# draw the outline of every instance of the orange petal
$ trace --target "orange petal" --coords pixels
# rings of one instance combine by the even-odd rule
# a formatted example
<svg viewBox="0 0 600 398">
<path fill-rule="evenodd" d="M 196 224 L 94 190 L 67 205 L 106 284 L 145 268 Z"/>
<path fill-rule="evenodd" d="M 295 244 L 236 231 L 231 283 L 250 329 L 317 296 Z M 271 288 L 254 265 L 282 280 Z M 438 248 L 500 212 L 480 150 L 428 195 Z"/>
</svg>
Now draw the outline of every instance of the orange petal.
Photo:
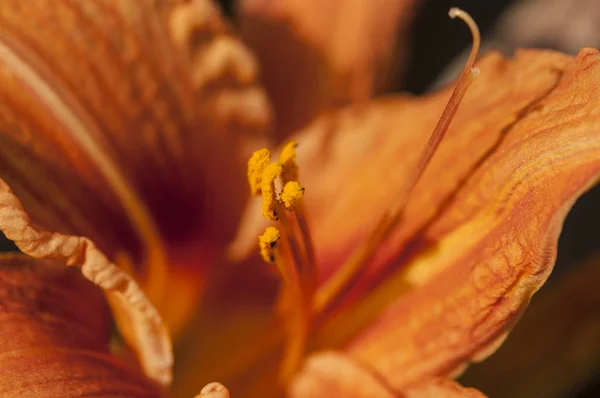
<svg viewBox="0 0 600 398">
<path fill-rule="evenodd" d="M 349 344 L 347 349 L 353 356 L 372 366 L 398 388 L 426 376 L 459 374 L 466 363 L 483 359 L 497 348 L 552 269 L 556 253 L 556 244 L 564 218 L 577 197 L 597 182 L 600 174 L 600 100 L 596 94 L 600 81 L 600 57 L 596 50 L 586 49 L 574 61 L 555 53 L 521 52 L 512 63 L 491 55 L 480 63 L 482 76 L 473 86 L 439 150 L 411 198 L 400 226 L 362 275 L 353 294 L 361 294 L 360 309 L 349 309 L 347 317 L 341 324 L 349 330 L 369 322 L 368 318 L 358 319 L 368 314 L 381 314 Z M 345 193 L 343 208 L 362 199 L 358 208 L 386 208 L 384 188 L 399 185 L 410 170 L 414 147 L 419 141 L 405 138 L 403 159 L 394 166 L 389 157 L 400 152 L 392 139 L 377 159 L 370 157 L 366 163 L 375 169 L 354 176 L 359 183 L 375 178 L 374 173 L 385 175 L 386 183 L 372 192 L 363 184 L 355 184 L 367 190 L 369 196 L 352 195 L 353 185 Z M 420 108 L 403 129 L 418 137 L 430 119 L 420 120 Z M 345 234 L 328 231 L 338 240 Z M 403 109 L 411 112 L 411 104 L 404 102 Z M 441 98 L 437 95 L 429 99 L 430 105 Z M 368 140 L 375 145 L 381 134 Z M 346 131 L 344 140 L 353 139 Z"/>
<path fill-rule="evenodd" d="M 360 364 L 337 352 L 331 351 L 315 354 L 308 358 L 303 368 L 291 384 L 289 391 L 289 397 L 342 397 L 349 396 L 358 398 L 365 397 L 395 397 L 418 398 L 432 397 L 449 398 L 470 397 L 475 398 L 486 397 L 474 389 L 464 388 L 457 383 L 450 380 L 442 379 L 428 380 L 417 385 L 398 392 L 386 385 L 383 379 L 366 366 Z"/>
<path fill-rule="evenodd" d="M 280 139 L 290 132 L 302 126 L 326 108 L 351 102 L 362 101 L 386 89 L 405 56 L 407 34 L 417 0 L 370 1 L 366 0 L 338 0 L 325 2 L 315 1 L 243 0 L 240 5 L 242 36 L 256 52 L 261 62 L 265 84 L 276 109 L 278 127 L 277 134 Z"/>
<path fill-rule="evenodd" d="M 550 281 L 532 300 L 525 315 L 512 332 L 504 345 L 492 356 L 482 363 L 472 366 L 461 379 L 464 383 L 476 386 L 492 396 L 518 398 L 571 396 L 594 377 L 600 364 L 600 359 L 597 354 L 600 350 L 600 322 L 597 311 L 600 305 L 600 293 L 597 288 L 600 277 L 600 255 L 596 254 L 581 264 L 571 264 L 566 274 Z"/>
<path fill-rule="evenodd" d="M 0 4 L 0 168 L 0 175 L 19 199 L 20 205 L 2 183 L 2 194 L 6 193 L 6 212 L 16 208 L 15 219 L 1 221 L 23 250 L 33 255 L 66 258 L 79 251 L 100 256 L 99 268 L 112 264 L 126 265 L 169 323 L 172 333 L 178 333 L 202 291 L 203 273 L 216 259 L 235 227 L 245 195 L 243 166 L 236 163 L 241 136 L 262 133 L 270 115 L 264 94 L 257 84 L 255 61 L 231 33 L 216 7 L 208 0 L 196 0 L 177 5 L 167 0 L 147 2 L 113 0 L 36 2 L 24 6 L 19 0 L 6 0 Z M 53 231 L 57 241 L 70 240 L 68 253 L 54 253 L 59 247 L 42 246 L 31 239 L 49 240 Z M 89 258 L 71 259 L 80 264 L 92 262 Z M 110 275 L 125 274 L 111 265 Z M 29 236 L 23 235 L 29 226 L 36 232 Z M 123 307 L 118 300 L 110 300 L 116 306 Z M 131 283 L 120 285 L 121 293 Z M 137 288 L 134 297 L 143 297 Z M 168 267 L 178 268 L 170 275 Z"/>
<path fill-rule="evenodd" d="M 107 347 L 111 332 L 111 325 L 108 310 L 100 290 L 84 279 L 79 272 L 73 269 L 66 269 L 56 262 L 34 260 L 23 255 L 5 255 L 0 257 L 0 364 L 3 373 L 0 379 L 0 396 L 5 397 L 58 397 L 100 395 L 105 396 L 158 397 L 162 396 L 159 390 L 136 371 L 129 369 L 108 352 Z"/>
<path fill-rule="evenodd" d="M 398 227 L 363 269 L 345 299 L 327 315 L 333 316 L 315 333 L 319 347 L 346 346 L 351 355 L 380 373 L 395 388 L 401 388 L 428 377 L 454 375 L 464 369 L 464 364 L 485 357 L 499 345 L 528 302 L 550 273 L 556 255 L 556 244 L 563 220 L 574 201 L 597 181 L 600 172 L 600 100 L 596 93 L 600 84 L 600 57 L 597 50 L 584 49 L 575 60 L 559 53 L 521 50 L 512 61 L 491 53 L 477 65 L 481 71 L 461 105 L 442 144 L 414 190 Z M 321 284 L 334 273 L 358 242 L 363 241 L 386 210 L 392 208 L 410 177 L 420 153 L 450 94 L 446 90 L 423 98 L 400 98 L 376 101 L 365 107 L 348 109 L 322 118 L 297 136 L 300 179 L 306 190 L 304 198 L 315 244 Z M 260 230 L 254 223 L 255 232 L 244 236 L 248 247 L 255 246 L 254 240 Z"/>
</svg>

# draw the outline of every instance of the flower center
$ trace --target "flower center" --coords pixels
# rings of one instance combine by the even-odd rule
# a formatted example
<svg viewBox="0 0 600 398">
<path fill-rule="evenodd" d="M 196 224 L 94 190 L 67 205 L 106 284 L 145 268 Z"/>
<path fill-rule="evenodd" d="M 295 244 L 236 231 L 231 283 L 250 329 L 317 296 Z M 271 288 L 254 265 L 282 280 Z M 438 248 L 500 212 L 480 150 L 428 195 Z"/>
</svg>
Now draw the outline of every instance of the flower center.
<svg viewBox="0 0 600 398">
<path fill-rule="evenodd" d="M 284 385 L 295 374 L 305 353 L 308 337 L 317 316 L 325 311 L 354 281 L 360 270 L 364 268 L 397 226 L 412 193 L 444 137 L 461 101 L 480 70 L 473 67 L 480 45 L 479 29 L 468 13 L 453 7 L 449 12 L 451 18 L 459 18 L 467 24 L 473 36 L 473 45 L 468 61 L 440 118 L 420 157 L 416 167 L 394 204 L 382 214 L 376 226 L 347 259 L 323 285 L 317 287 L 317 270 L 312 240 L 307 221 L 306 212 L 303 202 L 304 191 L 299 182 L 299 170 L 296 160 L 296 142 L 292 141 L 283 147 L 278 161 L 271 162 L 271 152 L 266 149 L 257 150 L 248 161 L 248 180 L 252 194 L 262 196 L 263 203 L 262 212 L 267 219 L 277 222 L 277 226 L 269 226 L 259 238 L 260 253 L 266 262 L 274 265 L 281 277 L 282 285 L 277 303 L 277 309 L 283 320 L 286 338 L 284 354 L 280 369 L 280 380 Z"/>
<path fill-rule="evenodd" d="M 308 334 L 314 315 L 313 303 L 316 286 L 316 268 L 312 240 L 306 219 L 304 206 L 301 200 L 304 192 L 298 181 L 298 169 L 295 150 L 297 143 L 292 141 L 283 147 L 278 161 L 271 163 L 271 152 L 265 148 L 253 154 L 248 163 L 248 180 L 252 194 L 262 196 L 263 204 L 263 215 L 269 220 L 278 222 L 280 229 L 270 225 L 259 239 L 260 252 L 265 262 L 274 264 L 282 279 L 282 287 L 278 300 L 277 307 L 283 319 L 287 340 L 279 379 L 284 383 L 294 374 L 304 354 Z"/>
</svg>

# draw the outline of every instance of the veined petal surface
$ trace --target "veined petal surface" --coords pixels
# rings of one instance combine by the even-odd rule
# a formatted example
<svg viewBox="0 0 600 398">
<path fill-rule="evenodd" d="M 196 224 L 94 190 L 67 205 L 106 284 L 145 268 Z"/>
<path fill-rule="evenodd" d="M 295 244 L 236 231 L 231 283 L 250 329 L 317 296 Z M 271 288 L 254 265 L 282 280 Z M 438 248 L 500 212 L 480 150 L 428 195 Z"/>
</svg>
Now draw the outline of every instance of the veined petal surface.
<svg viewBox="0 0 600 398">
<path fill-rule="evenodd" d="M 9 398 L 33 397 L 37 398 L 94 396 L 111 397 L 163 397 L 159 388 L 151 383 L 138 372 L 116 359 L 107 349 L 112 327 L 109 312 L 100 289 L 84 279 L 76 269 L 64 269 L 59 262 L 35 260 L 23 255 L 16 254 L 0 256 L 0 345 L 0 366 L 2 376 L 0 380 L 0 395 Z"/>
<path fill-rule="evenodd" d="M 234 36 L 215 5 L 210 0 L 174 1 L 93 0 L 21 1 L 6 0 L 0 6 L 0 171 L 3 218 L 0 227 L 24 252 L 37 257 L 50 257 L 81 266 L 86 276 L 112 290 L 111 301 L 124 334 L 139 346 L 142 336 L 129 336 L 123 319 L 140 318 L 140 303 L 151 313 L 159 336 L 146 336 L 166 355 L 163 362 L 170 362 L 168 338 L 159 313 L 175 335 L 182 328 L 202 291 L 203 275 L 216 260 L 235 227 L 245 195 L 241 162 L 242 137 L 262 135 L 270 115 L 265 95 L 258 85 L 256 67 L 252 56 Z"/>
<path fill-rule="evenodd" d="M 397 230 L 362 274 L 350 297 L 360 309 L 347 309 L 343 317 L 358 319 L 363 328 L 346 346 L 347 353 L 372 367 L 396 388 L 430 376 L 455 376 L 467 362 L 481 360 L 495 351 L 524 310 L 530 298 L 546 280 L 554 264 L 557 242 L 564 218 L 577 198 L 598 181 L 600 173 L 600 103 L 595 91 L 600 85 L 599 55 L 596 50 L 584 49 L 574 61 L 553 53 L 521 52 L 511 64 L 492 55 L 481 62 L 482 78 L 474 84 L 440 148 L 412 196 Z M 511 76 L 516 85 L 501 87 L 499 82 Z M 359 319 L 368 313 L 381 315 L 367 321 Z M 395 170 L 385 175 L 386 181 L 395 181 Z M 419 130 L 408 127 L 417 136 Z"/>
</svg>

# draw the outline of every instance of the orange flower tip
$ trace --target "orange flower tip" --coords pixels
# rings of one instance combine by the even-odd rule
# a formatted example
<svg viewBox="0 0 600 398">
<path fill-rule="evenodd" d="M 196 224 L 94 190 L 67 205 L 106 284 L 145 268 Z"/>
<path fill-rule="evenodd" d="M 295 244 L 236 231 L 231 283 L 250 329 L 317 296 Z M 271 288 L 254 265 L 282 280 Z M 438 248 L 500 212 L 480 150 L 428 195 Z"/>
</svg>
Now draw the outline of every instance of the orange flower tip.
<svg viewBox="0 0 600 398">
<path fill-rule="evenodd" d="M 275 251 L 280 237 L 280 233 L 278 229 L 274 227 L 270 226 L 265 229 L 264 234 L 259 237 L 259 241 L 260 253 L 264 260 L 268 263 L 274 263 L 276 259 Z"/>
<path fill-rule="evenodd" d="M 263 216 L 268 219 L 274 221 L 278 221 L 279 219 L 276 209 L 278 202 L 275 186 L 275 182 L 281 175 L 283 171 L 283 165 L 278 162 L 273 162 L 265 167 L 261 176 L 261 181 L 260 188 L 262 195 L 263 203 L 262 208 Z"/>
<path fill-rule="evenodd" d="M 287 211 L 293 211 L 300 200 L 303 196 L 305 188 L 301 187 L 297 181 L 291 181 L 287 182 L 283 188 L 281 195 L 281 199 Z"/>
<path fill-rule="evenodd" d="M 261 189 L 262 173 L 269 163 L 271 158 L 271 152 L 267 149 L 261 149 L 254 152 L 250 158 L 248 162 L 248 169 L 247 173 L 248 181 L 250 189 L 252 195 L 261 195 Z"/>
<path fill-rule="evenodd" d="M 284 183 L 298 180 L 298 170 L 296 150 L 298 143 L 292 140 L 283 147 L 280 154 L 280 163 L 284 166 L 284 171 L 282 175 L 282 179 Z"/>
<path fill-rule="evenodd" d="M 200 395 L 196 398 L 229 398 L 230 396 L 229 391 L 226 387 L 221 384 L 217 382 L 213 382 L 208 384 L 202 389 Z"/>
</svg>

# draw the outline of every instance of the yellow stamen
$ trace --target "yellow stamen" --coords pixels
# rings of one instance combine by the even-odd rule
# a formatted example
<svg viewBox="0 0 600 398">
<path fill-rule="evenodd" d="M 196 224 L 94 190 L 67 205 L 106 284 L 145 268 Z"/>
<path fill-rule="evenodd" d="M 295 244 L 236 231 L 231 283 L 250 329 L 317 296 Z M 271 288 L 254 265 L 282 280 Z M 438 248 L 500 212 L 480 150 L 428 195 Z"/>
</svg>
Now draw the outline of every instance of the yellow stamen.
<svg viewBox="0 0 600 398">
<path fill-rule="evenodd" d="M 255 152 L 248 164 L 248 178 L 252 193 L 262 193 L 263 203 L 262 213 L 267 219 L 280 222 L 282 226 L 282 234 L 275 227 L 269 227 L 259 239 L 261 254 L 267 263 L 275 263 L 281 275 L 283 284 L 278 306 L 285 321 L 287 338 L 280 370 L 280 379 L 284 385 L 292 378 L 300 365 L 305 352 L 312 318 L 313 299 L 316 283 L 316 271 L 314 260 L 313 247 L 301 200 L 305 191 L 298 182 L 298 166 L 296 160 L 296 142 L 292 141 L 284 146 L 281 152 L 279 162 L 270 163 L 270 151 L 264 150 Z M 278 197 L 275 183 L 278 177 L 283 187 Z M 284 237 L 282 249 L 277 248 L 280 237 Z"/>
<path fill-rule="evenodd" d="M 419 181 L 431 160 L 447 130 L 462 100 L 473 80 L 479 74 L 479 70 L 473 67 L 480 45 L 480 35 L 476 23 L 467 13 L 457 8 L 452 8 L 448 13 L 451 18 L 457 17 L 467 23 L 473 38 L 473 46 L 468 60 L 458 80 L 451 96 L 429 140 L 420 157 L 414 172 L 407 182 L 396 203 L 381 218 L 375 228 L 369 236 L 350 256 L 346 261 L 316 294 L 313 308 L 316 313 L 321 311 L 342 291 L 354 280 L 358 273 L 373 256 L 375 252 L 389 236 L 396 226 L 415 186 Z"/>
<path fill-rule="evenodd" d="M 274 162 L 265 167 L 261 176 L 260 190 L 261 190 L 263 201 L 262 210 L 264 217 L 270 220 L 275 221 L 279 220 L 279 216 L 277 213 L 276 209 L 278 202 L 275 186 L 275 181 L 281 174 L 283 170 L 282 164 L 278 162 Z"/>
<path fill-rule="evenodd" d="M 282 193 L 282 199 L 287 210 L 295 210 L 295 218 L 301 234 L 301 240 L 304 244 L 307 266 L 305 274 L 306 278 L 307 287 L 309 291 L 313 291 L 316 284 L 316 267 L 313 242 L 308 225 L 306 213 L 304 206 L 298 199 L 292 207 L 285 203 L 286 199 Z M 284 171 L 281 176 L 284 184 L 290 182 L 299 180 L 299 167 L 297 163 L 297 158 L 296 149 L 299 144 L 295 141 L 291 141 L 282 148 L 280 155 L 280 161 L 284 166 Z M 302 192 L 296 191 L 296 196 L 302 196 Z M 284 194 L 286 189 L 284 185 Z M 290 186 L 288 189 L 292 189 Z"/>
<path fill-rule="evenodd" d="M 278 229 L 274 227 L 268 226 L 265 231 L 259 238 L 259 242 L 260 252 L 265 262 L 270 263 L 274 263 L 275 259 L 274 250 L 280 238 L 280 233 Z"/>
<path fill-rule="evenodd" d="M 286 210 L 290 211 L 294 210 L 297 204 L 303 196 L 305 189 L 299 185 L 298 181 L 291 181 L 287 182 L 283 188 L 281 195 L 281 199 L 284 205 Z"/>
<path fill-rule="evenodd" d="M 262 149 L 253 153 L 251 157 L 248 162 L 247 176 L 250 189 L 252 195 L 261 195 L 261 189 L 262 173 L 269 163 L 271 158 L 271 152 L 267 149 Z"/>
<path fill-rule="evenodd" d="M 270 153 L 267 149 L 255 152 L 248 164 L 248 179 L 252 193 L 261 193 L 263 200 L 262 208 L 263 214 L 267 219 L 282 222 L 282 234 L 275 227 L 269 227 L 259 239 L 261 254 L 267 263 L 275 263 L 282 277 L 283 287 L 280 303 L 284 305 L 283 315 L 287 326 L 287 339 L 281 366 L 280 378 L 284 384 L 296 373 L 304 354 L 312 317 L 312 305 L 316 275 L 314 265 L 308 258 L 314 259 L 311 242 L 305 240 L 310 237 L 305 219 L 301 217 L 292 218 L 300 225 L 293 225 L 286 211 L 293 212 L 300 203 L 304 190 L 298 183 L 298 167 L 296 161 L 295 142 L 290 142 L 282 150 L 279 162 L 270 163 Z M 283 188 L 278 198 L 275 182 L 280 177 Z M 283 235 L 284 239 L 283 252 L 278 248 L 276 243 Z M 300 231 L 300 237 L 304 240 L 302 246 L 298 240 L 298 227 Z"/>
<path fill-rule="evenodd" d="M 306 255 L 306 261 L 308 265 L 305 272 L 305 278 L 307 290 L 311 292 L 311 297 L 314 293 L 317 282 L 317 277 L 316 260 L 314 252 L 314 247 L 310 230 L 308 225 L 305 206 L 303 201 L 299 201 L 295 207 L 295 212 L 294 212 L 297 225 L 301 235 L 301 240 L 304 244 Z"/>
<path fill-rule="evenodd" d="M 280 155 L 280 161 L 284 167 L 284 171 L 281 177 L 284 184 L 291 181 L 298 181 L 299 177 L 297 161 L 296 148 L 299 144 L 295 141 L 291 141 L 282 148 Z"/>
<path fill-rule="evenodd" d="M 300 291 L 296 280 L 298 279 L 293 266 L 294 262 L 289 259 L 290 253 L 289 240 L 284 242 L 283 252 L 280 247 L 280 241 L 281 235 L 279 230 L 275 227 L 269 226 L 259 238 L 260 254 L 267 263 L 275 264 L 276 268 L 280 275 L 284 284 L 284 288 L 283 292 L 292 292 L 295 297 L 299 297 Z M 284 245 L 287 241 L 288 246 Z"/>
<path fill-rule="evenodd" d="M 312 296 L 306 298 L 306 292 L 303 287 L 297 263 L 299 259 L 297 243 L 289 237 L 283 242 L 282 251 L 279 247 L 280 232 L 274 227 L 267 227 L 264 234 L 258 238 L 261 250 L 261 254 L 267 263 L 274 263 L 281 276 L 283 283 L 283 289 L 279 299 L 280 303 L 278 307 L 282 309 L 282 315 L 285 321 L 287 338 L 280 370 L 280 377 L 282 384 L 286 384 L 295 373 L 304 354 L 311 318 L 310 312 L 312 304 Z M 281 221 L 286 220 L 286 216 L 282 216 Z"/>
</svg>

